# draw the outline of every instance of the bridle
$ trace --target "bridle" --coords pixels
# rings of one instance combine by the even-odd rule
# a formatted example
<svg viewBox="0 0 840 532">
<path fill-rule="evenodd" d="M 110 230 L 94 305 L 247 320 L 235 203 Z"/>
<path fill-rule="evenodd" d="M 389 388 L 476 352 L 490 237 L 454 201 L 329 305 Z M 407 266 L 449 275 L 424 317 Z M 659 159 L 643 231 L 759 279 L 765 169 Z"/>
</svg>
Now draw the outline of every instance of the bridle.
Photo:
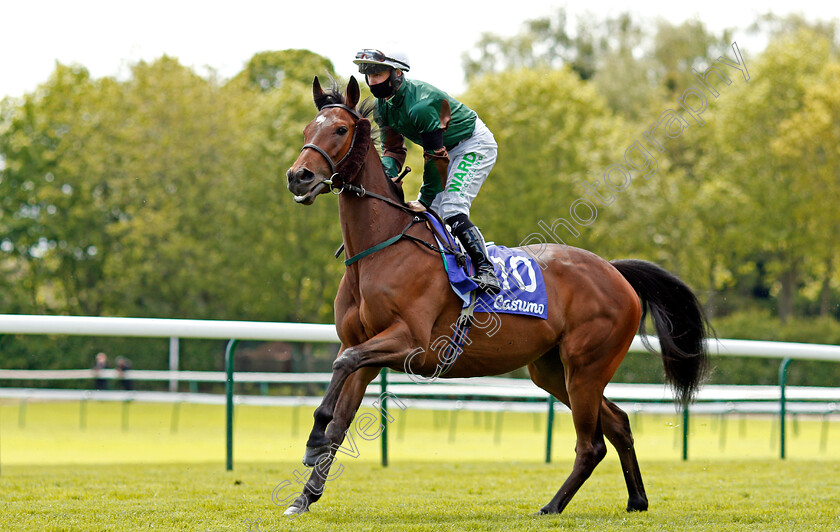
<svg viewBox="0 0 840 532">
<path fill-rule="evenodd" d="M 341 187 L 334 183 L 336 177 L 340 177 L 338 168 L 353 152 L 359 132 L 359 124 L 363 118 L 356 110 L 346 105 L 338 103 L 323 105 L 320 110 L 328 108 L 340 108 L 345 110 L 352 114 L 356 119 L 353 136 L 351 140 L 351 145 L 343 157 L 336 163 L 329 154 L 324 149 L 313 143 L 307 143 L 301 148 L 301 152 L 306 149 L 312 149 L 319 153 L 329 164 L 331 175 L 328 179 L 321 180 L 318 184 L 326 184 L 330 186 L 331 190 L 339 190 L 339 194 L 349 182 L 347 179 L 342 179 Z"/>
<path fill-rule="evenodd" d="M 345 155 L 337 162 L 321 147 L 313 143 L 307 143 L 301 148 L 301 152 L 306 149 L 311 149 L 317 152 L 326 160 L 330 167 L 331 176 L 315 185 L 311 190 L 321 184 L 329 185 L 334 194 L 341 194 L 344 190 L 361 198 L 367 197 L 377 199 L 410 215 L 411 219 L 400 233 L 346 260 L 344 265 L 349 266 L 355 262 L 392 244 L 404 238 L 414 241 L 428 248 L 437 253 L 444 253 L 461 254 L 453 249 L 441 249 L 421 239 L 405 233 L 415 224 L 423 222 L 423 218 L 413 211 L 406 205 L 397 202 L 389 198 L 367 190 L 363 187 L 349 182 L 358 175 L 364 165 L 364 160 L 360 157 L 358 166 L 347 171 L 350 178 L 341 178 L 340 183 L 336 183 L 336 178 L 341 177 L 342 169 L 338 167 L 353 154 L 362 124 L 370 124 L 355 109 L 343 104 L 336 103 L 324 105 L 321 110 L 332 107 L 344 109 L 356 117 L 356 122 L 353 136 L 350 147 Z M 341 253 L 343 244 L 336 253 L 336 258 Z M 366 153 L 370 144 L 363 147 Z M 369 131 L 365 134 L 369 143 Z"/>
<path fill-rule="evenodd" d="M 348 172 L 350 179 L 346 175 L 341 179 L 340 183 L 336 183 L 336 177 L 340 177 L 341 171 L 338 167 L 352 154 L 359 135 L 360 125 L 364 118 L 355 109 L 343 104 L 335 103 L 324 105 L 321 110 L 332 107 L 345 110 L 353 115 L 356 119 L 356 125 L 350 147 L 347 152 L 338 162 L 334 162 L 331 156 L 319 146 L 313 143 L 307 143 L 301 148 L 301 152 L 306 149 L 312 149 L 319 153 L 327 162 L 330 166 L 331 176 L 315 185 L 324 184 L 329 185 L 334 194 L 340 194 L 345 191 L 355 194 L 359 197 L 371 197 L 381 200 L 398 209 L 413 215 L 416 214 L 406 206 L 378 194 L 368 191 L 364 187 L 351 184 L 352 178 L 356 177 L 364 163 L 360 164 L 358 168 L 351 168 Z"/>
</svg>

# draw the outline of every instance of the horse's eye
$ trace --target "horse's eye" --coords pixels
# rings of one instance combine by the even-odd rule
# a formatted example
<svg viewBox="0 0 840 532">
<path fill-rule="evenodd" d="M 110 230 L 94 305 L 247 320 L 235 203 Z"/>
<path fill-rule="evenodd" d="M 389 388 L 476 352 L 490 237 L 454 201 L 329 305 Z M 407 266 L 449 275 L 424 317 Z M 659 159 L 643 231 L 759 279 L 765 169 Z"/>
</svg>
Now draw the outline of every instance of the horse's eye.
<svg viewBox="0 0 840 532">
<path fill-rule="evenodd" d="M 348 133 L 348 128 L 344 126 L 340 126 L 336 131 L 337 134 L 341 136 L 342 136 Z"/>
</svg>

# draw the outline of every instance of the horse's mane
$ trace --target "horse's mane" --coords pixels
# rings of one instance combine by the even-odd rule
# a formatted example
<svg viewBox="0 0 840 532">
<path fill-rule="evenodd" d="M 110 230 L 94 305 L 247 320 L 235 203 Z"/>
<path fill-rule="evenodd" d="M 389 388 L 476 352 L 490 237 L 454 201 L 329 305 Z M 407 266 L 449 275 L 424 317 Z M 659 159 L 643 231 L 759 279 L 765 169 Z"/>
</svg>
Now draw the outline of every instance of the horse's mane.
<svg viewBox="0 0 840 532">
<path fill-rule="evenodd" d="M 343 104 L 346 99 L 337 80 L 330 78 L 330 86 L 323 90 L 322 94 L 315 98 L 315 105 L 320 110 L 323 106 L 331 104 Z M 363 118 L 371 119 L 376 108 L 376 101 L 370 97 L 366 97 L 362 102 L 358 104 L 356 109 Z M 404 194 L 402 187 L 396 184 L 390 179 L 386 178 L 392 192 L 399 198 L 400 202 L 405 203 Z M 378 141 L 380 132 L 375 121 L 371 120 L 372 124 L 371 131 L 371 141 L 374 142 Z"/>
<path fill-rule="evenodd" d="M 315 105 L 319 110 L 324 106 L 330 104 L 343 104 L 345 100 L 345 96 L 341 89 L 337 80 L 330 78 L 330 86 L 324 90 L 322 94 L 315 99 Z M 373 115 L 376 106 L 375 101 L 371 97 L 367 97 L 359 104 L 356 109 L 362 117 L 369 118 Z M 373 128 L 372 135 L 373 137 Z"/>
</svg>

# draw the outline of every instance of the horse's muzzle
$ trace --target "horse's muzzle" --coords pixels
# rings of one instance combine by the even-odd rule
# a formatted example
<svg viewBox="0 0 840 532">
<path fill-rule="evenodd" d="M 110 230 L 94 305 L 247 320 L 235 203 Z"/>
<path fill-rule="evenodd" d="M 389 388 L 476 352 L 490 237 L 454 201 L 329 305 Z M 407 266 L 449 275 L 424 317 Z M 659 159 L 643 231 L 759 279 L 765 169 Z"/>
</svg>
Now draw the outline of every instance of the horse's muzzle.
<svg viewBox="0 0 840 532">
<path fill-rule="evenodd" d="M 294 200 L 298 203 L 306 205 L 311 205 L 314 201 L 317 196 L 329 189 L 329 185 L 325 182 L 321 181 L 322 182 L 317 183 L 313 188 L 306 193 L 302 195 L 295 195 Z"/>
<path fill-rule="evenodd" d="M 324 189 L 329 187 L 322 181 L 316 182 L 316 177 L 314 173 L 302 166 L 296 169 L 292 166 L 286 173 L 288 181 L 288 188 L 295 196 L 295 202 L 302 203 L 308 205 L 312 203 L 317 195 L 325 191 Z"/>
</svg>

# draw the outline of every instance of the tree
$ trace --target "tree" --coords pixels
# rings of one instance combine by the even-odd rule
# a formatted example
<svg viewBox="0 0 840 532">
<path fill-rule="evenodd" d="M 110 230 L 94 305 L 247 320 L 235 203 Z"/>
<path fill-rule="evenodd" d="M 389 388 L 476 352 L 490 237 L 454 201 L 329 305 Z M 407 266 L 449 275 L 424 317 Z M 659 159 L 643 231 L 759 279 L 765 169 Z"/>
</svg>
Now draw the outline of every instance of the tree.
<svg viewBox="0 0 840 532">
<path fill-rule="evenodd" d="M 651 55 L 656 65 L 656 77 L 660 86 L 667 91 L 666 96 L 669 100 L 679 96 L 686 87 L 696 84 L 696 80 L 692 74 L 692 68 L 702 71 L 697 65 L 713 61 L 732 44 L 732 30 L 724 30 L 718 35 L 712 34 L 700 20 L 688 20 L 678 25 L 661 19 L 657 24 Z"/>
<path fill-rule="evenodd" d="M 254 290 L 237 296 L 238 304 L 246 315 L 279 321 L 328 321 L 332 319 L 332 303 L 345 265 L 332 256 L 342 241 L 336 202 L 332 195 L 321 196 L 311 207 L 295 204 L 287 189 L 285 173 L 297 157 L 303 144 L 302 132 L 306 124 L 314 118 L 317 112 L 312 100 L 310 79 L 306 84 L 297 82 L 285 84 L 283 90 L 262 94 L 251 100 L 252 109 L 244 117 L 239 157 L 241 178 L 238 193 L 243 205 L 235 224 L 239 232 L 237 243 L 248 242 L 251 248 L 242 250 L 235 259 L 239 266 L 230 273 L 245 286 L 252 286 Z"/>
<path fill-rule="evenodd" d="M 244 69 L 228 85 L 246 85 L 250 88 L 265 91 L 282 88 L 286 81 L 295 81 L 305 83 L 311 83 L 313 76 L 326 74 L 334 76 L 334 68 L 330 60 L 307 50 L 293 49 L 278 51 L 268 51 L 255 54 L 249 61 Z"/>
<path fill-rule="evenodd" d="M 115 144 L 111 147 L 119 156 L 119 175 L 113 186 L 122 209 L 120 218 L 108 227 L 108 232 L 119 243 L 105 273 L 111 287 L 109 308 L 142 316 L 207 318 L 218 317 L 225 309 L 224 282 L 226 271 L 222 245 L 227 237 L 226 220 L 238 206 L 235 201 L 237 185 L 233 168 L 236 153 L 237 111 L 216 83 L 200 77 L 174 59 L 165 56 L 151 63 L 140 62 L 132 68 L 132 77 L 122 85 L 119 100 L 111 103 L 111 113 L 124 117 L 115 134 Z"/>
<path fill-rule="evenodd" d="M 482 35 L 473 52 L 465 54 L 462 59 L 467 80 L 471 80 L 482 75 L 524 68 L 559 68 L 567 64 L 582 80 L 589 80 L 600 70 L 602 58 L 609 52 L 614 52 L 624 57 L 632 57 L 641 43 L 642 29 L 628 12 L 599 22 L 591 13 L 578 17 L 574 29 L 570 28 L 571 24 L 565 8 L 559 8 L 553 16 L 534 19 L 527 21 L 523 30 L 515 36 L 508 38 L 488 33 Z"/>
<path fill-rule="evenodd" d="M 749 29 L 752 34 L 764 34 L 772 41 L 786 38 L 802 30 L 810 31 L 827 40 L 835 52 L 837 51 L 838 21 L 834 19 L 829 21 L 817 20 L 812 22 L 807 20 L 800 14 L 794 13 L 782 16 L 767 12 L 766 14 L 759 16 Z"/>
<path fill-rule="evenodd" d="M 814 237 L 805 260 L 812 259 L 816 264 L 811 265 L 819 277 L 819 315 L 826 315 L 830 312 L 831 284 L 837 281 L 839 248 L 834 237 L 840 232 L 840 212 L 837 208 L 837 199 L 840 195 L 840 182 L 837 177 L 840 166 L 840 128 L 840 63 L 830 62 L 825 65 L 813 84 L 806 87 L 801 108 L 780 125 L 779 135 L 772 143 L 772 152 L 789 164 L 804 167 L 807 171 L 795 173 L 790 193 L 804 200 L 795 216 L 802 218 L 808 235 Z"/>
<path fill-rule="evenodd" d="M 634 18 L 629 12 L 600 20 L 591 14 L 579 15 L 573 28 L 565 9 L 561 8 L 553 16 L 529 20 L 521 32 L 509 38 L 484 33 L 473 52 L 464 55 L 463 60 L 467 81 L 483 75 L 522 68 L 559 68 L 567 64 L 583 80 L 591 80 L 612 109 L 632 120 L 644 119 L 661 108 L 663 100 L 674 97 L 677 90 L 693 83 L 690 67 L 731 44 L 729 30 L 717 35 L 708 31 L 702 22 L 694 20 L 675 25 L 663 20 L 656 21 L 655 32 L 651 21 Z"/>
<path fill-rule="evenodd" d="M 510 246 L 519 245 L 529 234 L 542 231 L 540 221 L 551 227 L 558 218 L 570 219 L 575 232 L 555 225 L 556 235 L 551 237 L 575 246 L 592 247 L 599 233 L 592 231 L 609 214 L 611 206 L 590 215 L 601 219 L 591 227 L 571 221 L 570 209 L 577 198 L 589 198 L 584 187 L 584 182 L 592 172 L 601 172 L 608 166 L 610 157 L 621 153 L 621 121 L 612 116 L 602 99 L 569 68 L 557 69 L 524 69 L 485 76 L 471 83 L 463 99 L 468 106 L 476 110 L 494 134 L 500 148 L 495 168 L 482 188 L 481 197 L 472 210 L 490 240 Z M 580 210 L 580 217 L 590 217 L 584 205 Z"/>
<path fill-rule="evenodd" d="M 689 117 L 677 103 L 678 98 L 700 86 L 691 69 L 701 73 L 722 54 L 726 54 L 731 43 L 726 31 L 719 36 L 708 32 L 700 21 L 689 21 L 676 25 L 660 20 L 648 53 L 639 62 L 630 61 L 652 81 L 647 98 L 641 100 L 638 109 L 644 110 L 644 116 L 636 112 L 620 99 L 645 85 L 630 82 L 627 90 L 613 86 L 619 98 L 613 98 L 612 105 L 623 114 L 638 117 L 641 132 L 646 131 L 670 108 L 679 111 L 687 120 L 687 126 L 677 139 L 662 138 L 662 153 L 652 148 L 651 153 L 657 160 L 659 167 L 656 177 L 642 187 L 634 187 L 628 193 L 634 207 L 620 219 L 619 230 L 624 229 L 624 242 L 636 242 L 635 249 L 678 273 L 697 290 L 703 293 L 707 312 L 713 316 L 716 311 L 716 293 L 733 282 L 732 272 L 744 247 L 742 235 L 737 231 L 744 197 L 732 191 L 725 181 L 702 164 L 704 154 L 709 153 L 713 131 L 718 127 L 717 112 L 718 100 L 707 94 L 702 125 Z M 722 99 L 734 98 L 729 87 L 721 87 Z M 624 80 L 618 79 L 613 84 L 621 85 Z M 739 76 L 735 83 L 745 83 Z"/>
<path fill-rule="evenodd" d="M 0 224 L 4 236 L 0 250 L 3 255 L 8 311 L 51 312 L 83 314 L 97 314 L 103 310 L 102 277 L 114 243 L 104 227 L 120 216 L 120 208 L 115 205 L 111 187 L 113 154 L 101 148 L 109 145 L 111 116 L 96 103 L 114 95 L 115 83 L 109 79 L 92 81 L 84 67 L 58 65 L 50 78 L 35 91 L 19 100 L 3 100 L 0 132 L 0 151 L 5 162 L 0 183 Z"/>
<path fill-rule="evenodd" d="M 782 133 L 780 125 L 797 113 L 802 106 L 807 87 L 830 58 L 830 42 L 812 30 L 804 29 L 771 42 L 750 70 L 752 74 L 748 83 L 727 87 L 727 98 L 720 102 L 720 125 L 715 128 L 714 149 L 705 155 L 708 171 L 720 176 L 748 200 L 741 230 L 748 235 L 753 255 L 767 258 L 770 271 L 778 285 L 778 314 L 784 321 L 794 312 L 793 303 L 813 241 L 807 221 L 801 214 L 811 208 L 807 198 L 794 193 L 798 182 L 802 182 L 813 170 L 809 163 L 782 156 L 771 148 L 773 141 Z"/>
</svg>

